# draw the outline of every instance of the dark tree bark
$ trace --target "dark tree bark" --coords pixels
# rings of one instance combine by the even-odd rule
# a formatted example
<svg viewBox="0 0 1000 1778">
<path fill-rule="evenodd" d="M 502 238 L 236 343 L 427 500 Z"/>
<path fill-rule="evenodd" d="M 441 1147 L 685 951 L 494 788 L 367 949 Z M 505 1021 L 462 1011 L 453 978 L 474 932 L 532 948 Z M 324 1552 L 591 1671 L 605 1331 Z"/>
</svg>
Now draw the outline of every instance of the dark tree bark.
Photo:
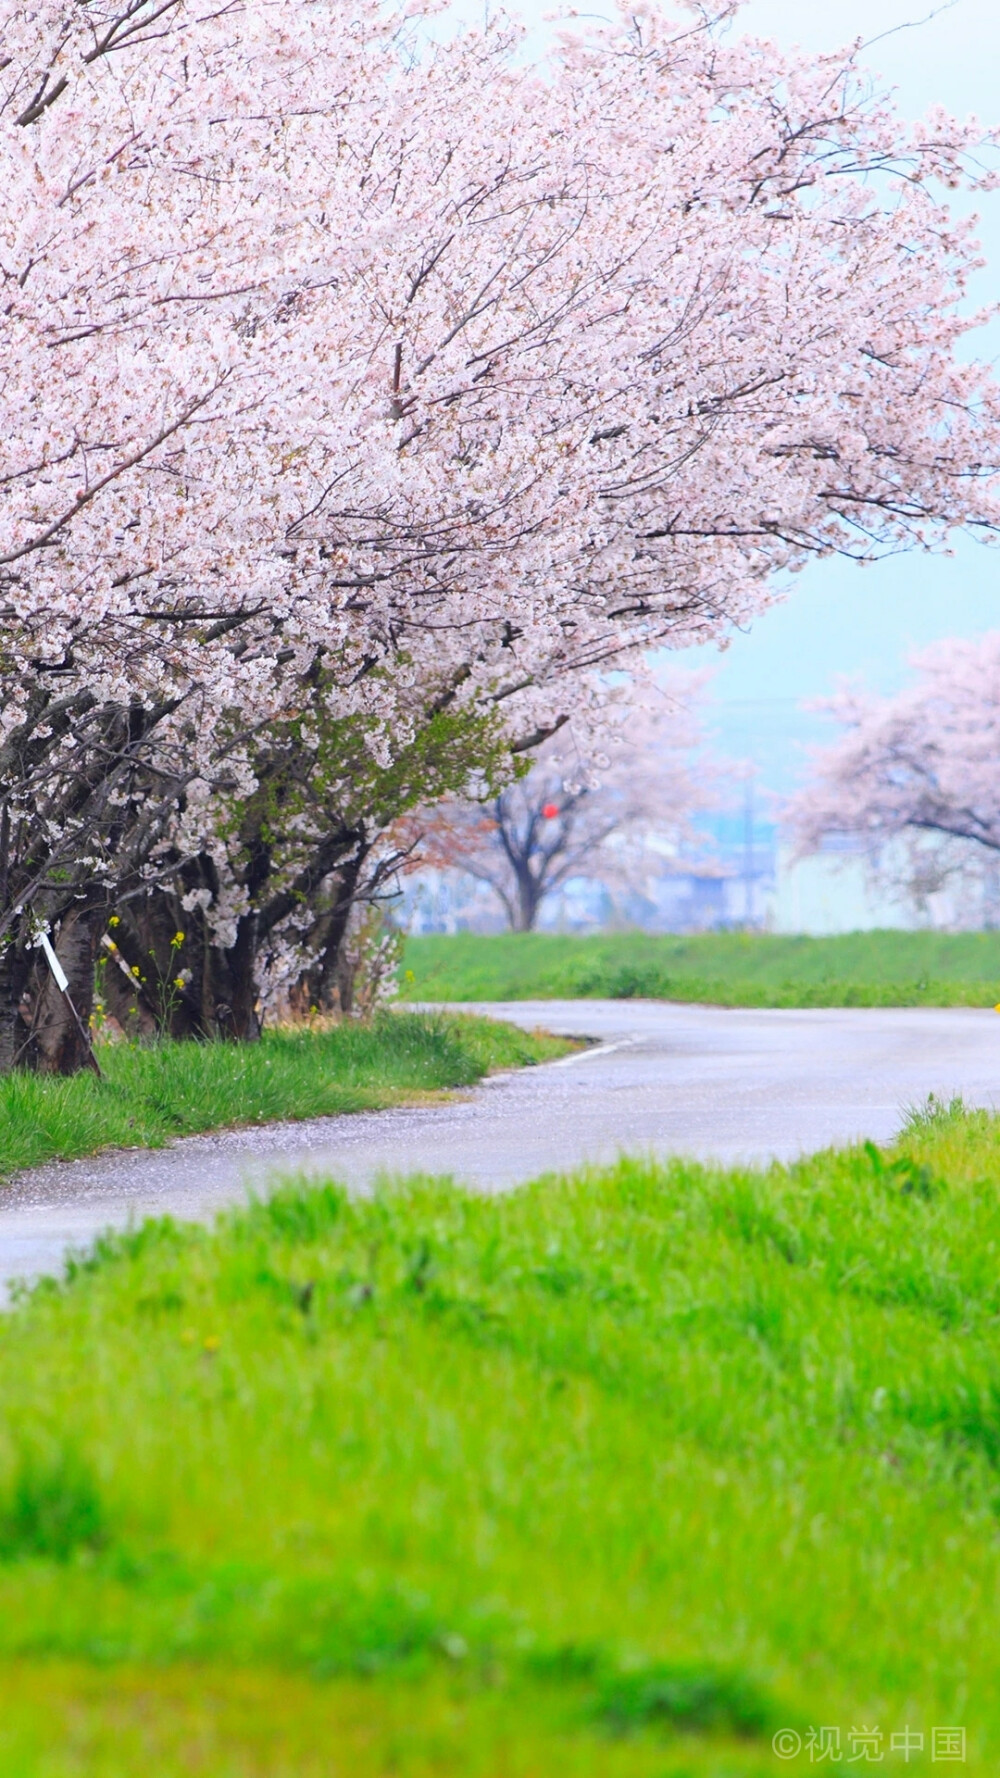
<svg viewBox="0 0 1000 1778">
<path fill-rule="evenodd" d="M 522 832 L 509 806 L 509 798 L 502 794 L 494 804 L 497 837 L 514 879 L 514 896 L 510 896 L 494 883 L 505 905 L 512 930 L 527 932 L 534 929 L 543 901 L 551 886 L 546 874 L 552 861 L 552 853 L 539 845 L 539 821 L 534 812 L 529 816 L 526 831 Z"/>
<path fill-rule="evenodd" d="M 254 1041 L 260 1037 L 261 1027 L 257 1006 L 256 968 L 259 916 L 256 910 L 252 909 L 239 920 L 234 944 L 226 949 L 214 948 L 212 959 L 215 971 L 215 1018 L 222 1034 L 240 1041 Z"/>
<path fill-rule="evenodd" d="M 323 900 L 305 937 L 308 949 L 321 953 L 304 979 L 298 1000 L 329 1010 L 348 1010 L 350 987 L 342 981 L 343 945 L 370 846 L 362 829 L 342 827 L 327 838 L 291 883 L 268 894 L 273 869 L 270 849 L 256 836 L 249 842 L 245 886 L 252 906 L 238 920 L 232 945 L 215 944 L 203 907 L 184 910 L 183 899 L 201 890 L 214 900 L 220 889 L 214 863 L 207 855 L 178 864 L 175 887 L 151 889 L 121 902 L 112 930 L 117 953 L 103 968 L 108 1006 L 125 1029 L 157 1030 L 174 1038 L 221 1038 L 252 1042 L 261 1036 L 257 979 L 259 959 L 276 927 L 296 909 Z M 333 890 L 323 890 L 332 875 Z"/>
<path fill-rule="evenodd" d="M 543 887 L 533 876 L 529 866 L 524 860 L 519 860 L 515 866 L 517 894 L 516 915 L 513 925 L 515 930 L 525 932 L 534 930 L 543 898 Z"/>
<path fill-rule="evenodd" d="M 22 722 L 0 751 L 0 1072 L 16 1067 L 63 1073 L 88 1064 L 90 1049 L 32 940 L 38 924 L 46 924 L 70 981 L 70 994 L 86 1027 L 93 1009 L 93 965 L 107 903 L 106 880 L 133 881 L 162 830 L 162 821 L 176 799 L 175 783 L 142 776 L 151 736 L 174 704 L 148 710 L 139 703 L 98 705 L 85 689 L 62 694 L 54 684 L 34 686 Z"/>
<path fill-rule="evenodd" d="M 29 1043 L 29 1028 L 25 1017 L 24 1006 L 35 963 L 35 953 L 18 943 L 15 934 L 0 949 L 0 1074 L 4 1074 L 19 1066 L 30 1066 L 31 1062 L 26 1053 Z"/>
<path fill-rule="evenodd" d="M 158 1026 L 153 1014 L 137 994 L 135 984 L 120 953 L 113 955 L 103 948 L 97 959 L 98 997 L 104 1013 L 114 1021 L 128 1038 L 152 1038 L 157 1034 Z"/>
<path fill-rule="evenodd" d="M 354 973 L 347 963 L 345 942 L 351 913 L 356 902 L 367 851 L 359 848 L 357 855 L 344 863 L 338 871 L 328 908 L 319 910 L 314 924 L 307 935 L 308 949 L 319 954 L 316 961 L 302 976 L 288 997 L 294 1010 L 304 1016 L 314 1007 L 322 1014 L 351 1013 L 353 1003 Z"/>
<path fill-rule="evenodd" d="M 115 949 L 104 969 L 108 1007 L 124 1028 L 157 1033 L 176 1039 L 230 1038 L 245 1041 L 259 1037 L 260 1027 L 255 1005 L 256 917 L 252 912 L 240 919 L 232 947 L 214 945 L 201 907 L 186 912 L 179 892 L 154 888 L 121 904 L 112 932 Z M 204 866 L 211 861 L 196 860 L 178 874 L 184 879 L 206 874 Z"/>
<path fill-rule="evenodd" d="M 50 970 L 44 965 L 36 970 L 38 982 L 31 1018 L 32 1063 L 38 1072 L 65 1075 L 73 1074 L 88 1065 L 91 1045 L 87 1036 L 93 1011 L 96 954 L 104 919 L 103 910 L 91 907 L 70 911 L 61 923 L 54 948 L 69 981 L 69 994 L 79 1019 L 79 1025 L 65 994 L 59 990 Z"/>
</svg>

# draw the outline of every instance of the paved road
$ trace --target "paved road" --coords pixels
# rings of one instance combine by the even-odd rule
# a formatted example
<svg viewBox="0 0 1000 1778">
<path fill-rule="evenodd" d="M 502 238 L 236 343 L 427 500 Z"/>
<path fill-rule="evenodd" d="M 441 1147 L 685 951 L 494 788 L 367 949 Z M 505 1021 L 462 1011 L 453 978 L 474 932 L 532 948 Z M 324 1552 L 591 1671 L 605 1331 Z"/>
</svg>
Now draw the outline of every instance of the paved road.
<svg viewBox="0 0 1000 1778">
<path fill-rule="evenodd" d="M 0 1282 L 58 1269 L 66 1247 L 83 1245 L 102 1229 L 148 1213 L 200 1217 L 282 1172 L 324 1173 L 360 1185 L 383 1173 L 433 1171 L 493 1189 L 584 1161 L 610 1160 L 623 1150 L 689 1153 L 726 1160 L 789 1157 L 837 1141 L 890 1138 L 906 1108 L 927 1096 L 961 1091 L 969 1103 L 1000 1104 L 1000 1017 L 988 1011 L 911 1009 L 733 1010 L 650 1002 L 545 1002 L 472 1008 L 526 1025 L 597 1038 L 601 1046 L 550 1065 L 495 1079 L 445 1104 L 184 1139 L 165 1151 L 112 1153 L 82 1161 L 52 1164 L 24 1175 L 0 1195 Z"/>
</svg>

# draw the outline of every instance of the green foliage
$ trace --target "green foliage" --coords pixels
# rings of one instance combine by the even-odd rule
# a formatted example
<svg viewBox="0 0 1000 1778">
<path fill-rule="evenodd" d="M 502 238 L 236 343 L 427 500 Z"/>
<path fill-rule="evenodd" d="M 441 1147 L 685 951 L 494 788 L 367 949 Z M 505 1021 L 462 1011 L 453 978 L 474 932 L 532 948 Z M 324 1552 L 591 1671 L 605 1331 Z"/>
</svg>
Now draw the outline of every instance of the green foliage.
<svg viewBox="0 0 1000 1778">
<path fill-rule="evenodd" d="M 744 1006 L 994 1005 L 1000 998 L 1000 932 L 953 934 L 887 931 L 820 938 L 724 933 L 685 937 L 631 932 L 580 937 L 538 933 L 527 934 L 431 936 L 408 939 L 401 980 L 403 997 L 420 1000 L 500 1000 L 528 998 L 643 997 Z"/>
<path fill-rule="evenodd" d="M 78 1549 L 98 1549 L 106 1539 L 106 1526 L 101 1498 L 92 1471 L 71 1448 L 57 1446 L 53 1449 L 23 1452 L 0 1508 L 0 1561 L 32 1556 L 67 1561 Z"/>
<path fill-rule="evenodd" d="M 710 1669 L 654 1667 L 633 1672 L 622 1672 L 608 1681 L 601 1694 L 599 1713 L 618 1734 L 653 1725 L 696 1731 L 726 1731 L 746 1735 L 759 1735 L 774 1723 L 773 1704 L 741 1675 L 717 1674 Z"/>
<path fill-rule="evenodd" d="M 971 1769 L 992 1771 L 1000 1754 L 1000 1704 L 994 1680 L 1000 1571 L 1000 1118 L 928 1104 L 889 1150 L 865 1145 L 759 1171 L 635 1159 L 490 1198 L 422 1179 L 359 1199 L 330 1184 L 294 1183 L 205 1229 L 161 1221 L 107 1240 L 61 1284 L 39 1288 L 0 1324 L 0 1704 L 0 1754 L 14 1773 L 296 1778 L 303 1774 L 632 1778 L 773 1774 L 775 1728 L 842 1724 L 873 1724 L 890 1733 L 964 1723 Z M 904 1189 L 926 1173 L 933 1192 Z"/>
<path fill-rule="evenodd" d="M 0 1177 L 51 1158 L 79 1156 L 108 1146 L 157 1147 L 177 1136 L 219 1127 L 378 1109 L 424 1093 L 473 1083 L 494 1068 L 526 1065 L 563 1054 L 572 1045 L 484 1019 L 385 1013 L 369 1024 L 347 1022 L 324 1030 L 268 1031 L 257 1044 L 169 1042 L 99 1046 L 104 1081 L 88 1072 L 66 1079 L 22 1073 L 0 1077 Z"/>
<path fill-rule="evenodd" d="M 372 833 L 385 828 L 405 812 L 449 795 L 466 793 L 474 781 L 493 795 L 521 769 L 511 758 L 509 742 L 494 711 L 452 703 L 431 711 L 415 710 L 410 740 L 395 735 L 389 763 L 383 763 L 376 723 L 364 718 L 331 719 L 318 683 L 302 715 L 267 732 L 257 764 L 259 787 L 248 800 L 233 799 L 220 830 L 242 839 L 244 846 L 262 840 L 277 864 L 302 852 L 302 831 L 320 834 L 341 823 L 348 828 L 362 822 Z"/>
<path fill-rule="evenodd" d="M 291 741 L 293 759 L 310 744 L 314 760 L 308 779 L 309 794 L 318 801 L 341 800 L 348 789 L 351 807 L 382 827 L 405 810 L 450 793 L 461 793 L 473 775 L 482 775 L 488 788 L 496 791 L 513 773 L 508 740 L 494 711 L 452 703 L 431 711 L 416 710 L 408 743 L 395 736 L 391 764 L 379 764 L 372 723 L 362 718 L 332 720 L 320 697 L 305 715 L 280 730 L 277 739 Z"/>
</svg>

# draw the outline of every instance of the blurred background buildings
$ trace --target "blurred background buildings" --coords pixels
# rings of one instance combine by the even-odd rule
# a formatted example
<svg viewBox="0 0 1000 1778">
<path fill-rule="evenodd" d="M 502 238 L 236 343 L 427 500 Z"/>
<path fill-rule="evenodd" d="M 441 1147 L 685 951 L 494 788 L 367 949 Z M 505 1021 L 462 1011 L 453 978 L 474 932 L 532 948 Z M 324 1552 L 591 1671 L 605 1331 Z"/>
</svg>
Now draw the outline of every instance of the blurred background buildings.
<svg viewBox="0 0 1000 1778">
<path fill-rule="evenodd" d="M 863 858 L 845 846 L 796 862 L 774 823 L 757 821 L 750 845 L 743 834 L 726 832 L 738 824 L 719 820 L 721 834 L 711 860 L 670 860 L 648 894 L 614 892 L 598 880 L 574 878 L 544 904 L 538 930 L 580 933 L 630 927 L 681 933 L 737 929 L 820 935 L 885 928 L 959 930 L 1000 928 L 1000 872 L 983 870 L 916 899 L 898 895 L 871 882 Z M 406 879 L 394 914 L 399 923 L 415 933 L 499 932 L 507 926 L 496 899 L 483 884 L 460 874 L 427 869 Z"/>
<path fill-rule="evenodd" d="M 733 929 L 824 935 L 875 929 L 979 930 L 1000 928 L 1000 866 L 987 858 L 971 863 L 968 871 L 939 885 L 933 879 L 908 894 L 872 881 L 866 861 L 850 843 L 833 844 L 815 856 L 797 860 L 777 821 L 757 813 L 750 798 L 744 814 L 704 817 L 705 851 L 686 856 L 664 852 L 661 871 L 645 885 L 645 894 L 613 888 L 595 878 L 575 877 L 545 902 L 538 923 L 539 930 L 577 933 L 634 927 L 656 932 L 692 933 Z M 458 872 L 423 870 L 405 879 L 394 917 L 413 933 L 499 932 L 507 926 L 497 899 L 484 884 Z"/>
</svg>

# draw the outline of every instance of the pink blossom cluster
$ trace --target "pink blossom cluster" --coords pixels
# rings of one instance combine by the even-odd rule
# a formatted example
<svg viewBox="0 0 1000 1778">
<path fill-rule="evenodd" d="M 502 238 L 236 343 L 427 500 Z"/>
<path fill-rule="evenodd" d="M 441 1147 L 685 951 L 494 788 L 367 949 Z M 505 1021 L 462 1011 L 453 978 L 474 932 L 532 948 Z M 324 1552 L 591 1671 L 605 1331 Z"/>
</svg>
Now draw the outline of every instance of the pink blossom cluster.
<svg viewBox="0 0 1000 1778">
<path fill-rule="evenodd" d="M 491 890 L 512 929 L 531 930 L 546 901 L 574 878 L 586 878 L 623 893 L 646 892 L 685 845 L 699 844 L 692 818 L 720 800 L 720 764 L 706 753 L 701 721 L 706 675 L 674 671 L 644 685 L 644 704 L 638 709 L 612 705 L 608 753 L 583 752 L 569 724 L 537 749 L 531 769 L 492 798 L 478 801 L 452 799 L 407 818 L 396 838 L 410 841 L 409 867 L 471 877 Z"/>
<path fill-rule="evenodd" d="M 931 863 L 939 886 L 952 871 L 975 873 L 976 861 L 1000 850 L 1000 631 L 972 639 L 949 638 L 914 656 L 915 681 L 895 697 L 876 697 L 848 687 L 826 705 L 845 732 L 833 746 L 816 751 L 811 781 L 789 804 L 786 817 L 802 852 L 816 851 L 840 835 L 853 838 L 877 870 L 895 878 L 925 875 Z"/>
</svg>

